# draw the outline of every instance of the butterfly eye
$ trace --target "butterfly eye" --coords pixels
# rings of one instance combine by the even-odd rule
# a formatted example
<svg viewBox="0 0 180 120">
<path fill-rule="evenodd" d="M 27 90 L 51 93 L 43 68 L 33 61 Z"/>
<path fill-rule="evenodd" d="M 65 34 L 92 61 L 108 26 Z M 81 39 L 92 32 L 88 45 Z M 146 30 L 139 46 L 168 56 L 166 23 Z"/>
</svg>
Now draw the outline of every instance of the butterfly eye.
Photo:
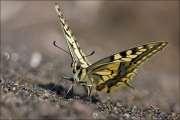
<svg viewBox="0 0 180 120">
<path fill-rule="evenodd" d="M 80 63 L 77 63 L 76 69 L 80 69 L 81 65 Z"/>
</svg>

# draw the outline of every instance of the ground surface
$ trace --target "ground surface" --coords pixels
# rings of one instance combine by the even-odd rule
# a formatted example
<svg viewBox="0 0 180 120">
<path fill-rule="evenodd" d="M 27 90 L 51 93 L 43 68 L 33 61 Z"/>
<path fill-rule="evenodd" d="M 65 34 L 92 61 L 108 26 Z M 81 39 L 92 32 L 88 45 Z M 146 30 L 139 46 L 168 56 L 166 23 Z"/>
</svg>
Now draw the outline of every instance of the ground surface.
<svg viewBox="0 0 180 120">
<path fill-rule="evenodd" d="M 56 118 L 63 119 L 68 118 L 75 119 L 79 118 L 83 119 L 86 118 L 97 119 L 114 118 L 143 119 L 147 118 L 154 119 L 180 119 L 180 113 L 172 112 L 174 111 L 169 112 L 163 111 L 155 106 L 149 104 L 149 107 L 124 104 L 123 101 L 112 101 L 110 98 L 102 100 L 97 96 L 90 99 L 84 96 L 72 95 L 71 97 L 70 95 L 65 98 L 61 98 L 63 97 L 65 91 L 62 86 L 57 86 L 53 89 L 54 84 L 50 83 L 47 83 L 43 85 L 39 83 L 35 82 L 28 82 L 30 78 L 24 77 L 17 73 L 24 69 L 19 68 L 14 71 L 10 71 L 10 69 L 7 69 L 8 63 L 6 66 L 2 65 L 3 70 L 1 80 L 1 119 L 20 119 L 24 118 L 35 119 L 48 119 Z M 142 102 L 143 100 L 139 100 Z"/>
<path fill-rule="evenodd" d="M 74 87 L 74 92 L 63 99 L 64 94 L 72 83 L 68 81 L 60 81 L 56 87 L 52 89 L 59 78 L 63 76 L 72 77 L 72 71 L 70 67 L 71 59 L 66 53 L 53 46 L 53 41 L 57 40 L 57 45 L 68 51 L 65 39 L 54 8 L 54 2 L 48 1 L 44 2 L 32 1 L 1 1 L 1 80 L 1 119 L 12 119 L 29 118 L 33 119 L 44 118 L 55 118 L 57 119 L 68 118 L 142 118 L 177 119 L 180 117 L 179 110 L 179 2 L 173 1 L 150 1 L 128 2 L 122 1 L 114 2 L 102 2 L 104 1 L 95 2 L 91 1 L 87 2 L 80 1 L 74 2 L 57 2 L 61 9 L 67 21 L 82 49 L 87 56 L 90 52 L 95 51 L 94 55 L 88 57 L 89 61 L 93 63 L 103 58 L 123 50 L 147 43 L 159 41 L 165 41 L 170 44 L 161 52 L 142 65 L 138 70 L 138 75 L 134 77 L 131 83 L 135 90 L 125 87 L 120 87 L 114 90 L 109 94 L 102 92 L 93 91 L 93 96 L 92 101 L 88 99 L 83 88 L 77 84 Z"/>
</svg>

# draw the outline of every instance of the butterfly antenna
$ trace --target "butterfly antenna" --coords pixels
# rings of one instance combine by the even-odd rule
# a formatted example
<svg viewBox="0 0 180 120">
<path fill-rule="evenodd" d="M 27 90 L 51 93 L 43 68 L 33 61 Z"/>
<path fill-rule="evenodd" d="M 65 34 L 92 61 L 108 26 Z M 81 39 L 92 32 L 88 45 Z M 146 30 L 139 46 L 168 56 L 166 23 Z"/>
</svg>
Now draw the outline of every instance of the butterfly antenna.
<svg viewBox="0 0 180 120">
<path fill-rule="evenodd" d="M 92 53 L 84 57 L 88 57 L 94 54 L 95 52 L 94 50 Z"/>
<path fill-rule="evenodd" d="M 55 46 L 60 49 L 62 50 L 71 56 L 70 53 L 56 45 L 56 43 L 55 45 L 56 41 L 53 42 L 54 46 Z"/>
<path fill-rule="evenodd" d="M 96 52 L 94 50 L 92 53 L 88 55 L 83 57 L 80 59 L 79 58 L 79 62 L 82 58 L 91 56 L 92 55 Z"/>
</svg>

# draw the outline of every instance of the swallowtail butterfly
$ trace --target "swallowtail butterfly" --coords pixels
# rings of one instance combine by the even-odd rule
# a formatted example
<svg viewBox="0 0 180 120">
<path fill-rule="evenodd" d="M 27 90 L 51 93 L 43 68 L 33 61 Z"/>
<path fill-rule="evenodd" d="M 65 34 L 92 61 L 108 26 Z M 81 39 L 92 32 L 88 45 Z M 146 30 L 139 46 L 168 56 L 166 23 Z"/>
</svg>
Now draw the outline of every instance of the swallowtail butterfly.
<svg viewBox="0 0 180 120">
<path fill-rule="evenodd" d="M 65 36 L 72 60 L 71 66 L 75 77 L 68 79 L 74 82 L 77 82 L 84 87 L 89 97 L 90 95 L 91 97 L 92 89 L 94 86 L 96 90 L 100 91 L 104 90 L 108 93 L 115 88 L 122 85 L 132 87 L 129 83 L 129 81 L 131 81 L 133 76 L 137 74 L 136 69 L 143 63 L 151 57 L 160 51 L 169 44 L 167 43 L 169 42 L 156 42 L 143 45 L 123 51 L 110 56 L 105 58 L 98 61 L 93 64 L 89 63 L 85 55 L 81 49 L 78 43 L 69 27 L 60 10 L 59 6 L 55 3 L 55 9 L 58 15 L 61 26 Z M 67 79 L 69 78 L 63 77 Z"/>
</svg>

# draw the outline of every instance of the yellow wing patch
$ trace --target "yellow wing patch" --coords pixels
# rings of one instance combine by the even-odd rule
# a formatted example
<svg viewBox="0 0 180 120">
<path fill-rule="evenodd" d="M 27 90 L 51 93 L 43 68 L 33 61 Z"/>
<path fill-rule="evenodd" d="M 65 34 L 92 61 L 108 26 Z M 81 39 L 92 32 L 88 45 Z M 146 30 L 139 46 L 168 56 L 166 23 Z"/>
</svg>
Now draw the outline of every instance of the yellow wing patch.
<svg viewBox="0 0 180 120">
<path fill-rule="evenodd" d="M 132 50 L 127 50 L 126 53 L 127 55 L 131 55 L 132 54 Z"/>
<path fill-rule="evenodd" d="M 111 71 L 105 70 L 101 71 L 95 72 L 97 75 L 110 75 L 111 73 Z"/>
<path fill-rule="evenodd" d="M 122 61 L 128 61 L 129 62 L 133 59 L 126 57 L 128 58 L 121 58 Z"/>
<path fill-rule="evenodd" d="M 122 58 L 123 57 L 119 54 L 115 54 L 114 57 L 115 60 Z"/>
</svg>

